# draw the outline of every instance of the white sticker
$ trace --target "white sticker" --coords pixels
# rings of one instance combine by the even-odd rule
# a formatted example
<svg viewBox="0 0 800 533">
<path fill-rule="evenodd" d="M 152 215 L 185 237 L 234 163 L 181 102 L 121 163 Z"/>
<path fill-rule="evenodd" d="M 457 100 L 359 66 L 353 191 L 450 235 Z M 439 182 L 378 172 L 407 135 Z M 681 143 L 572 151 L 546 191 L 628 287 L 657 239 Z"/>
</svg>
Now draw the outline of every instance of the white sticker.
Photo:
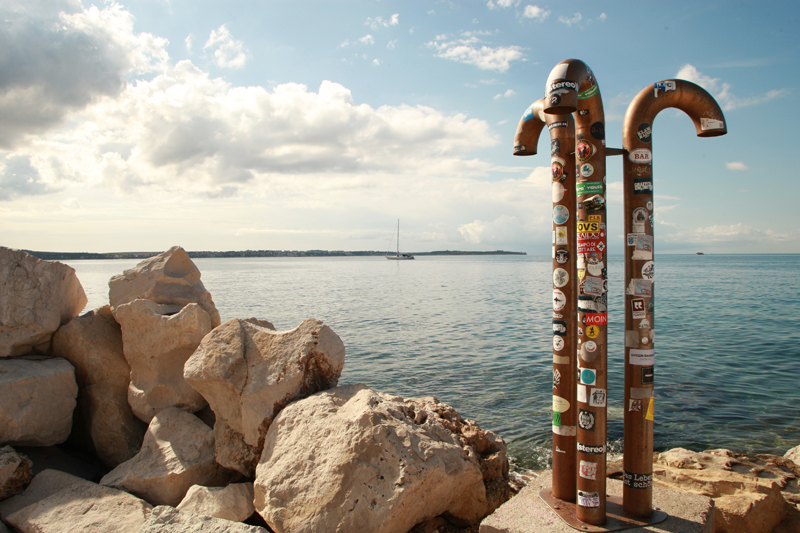
<svg viewBox="0 0 800 533">
<path fill-rule="evenodd" d="M 555 245 L 568 245 L 567 228 L 560 226 L 555 229 Z"/>
<path fill-rule="evenodd" d="M 596 407 L 606 407 L 606 389 L 596 388 L 592 388 L 589 397 L 589 405 Z"/>
<path fill-rule="evenodd" d="M 654 355 L 654 350 L 650 349 L 651 350 L 630 349 L 630 364 L 634 365 L 645 366 L 652 366 L 655 364 Z"/>
<path fill-rule="evenodd" d="M 643 265 L 642 270 L 642 278 L 647 279 L 653 281 L 654 279 L 654 261 L 649 261 Z"/>
<path fill-rule="evenodd" d="M 569 364 L 569 357 L 567 356 L 562 356 L 554 355 L 553 358 L 553 362 L 556 364 Z"/>
<path fill-rule="evenodd" d="M 552 428 L 553 433 L 563 436 L 576 436 L 577 432 L 577 426 L 557 426 L 553 425 Z"/>
<path fill-rule="evenodd" d="M 592 480 L 596 480 L 597 470 L 597 462 L 590 462 L 581 460 L 579 470 L 581 477 Z"/>
<path fill-rule="evenodd" d="M 569 279 L 569 275 L 565 269 L 561 268 L 557 268 L 553 270 L 553 284 L 559 288 L 564 287 L 568 283 Z"/>
<path fill-rule="evenodd" d="M 724 121 L 712 119 L 705 118 L 701 118 L 701 130 L 706 131 L 706 130 L 721 129 L 725 127 Z"/>
<path fill-rule="evenodd" d="M 577 398 L 578 402 L 585 403 L 587 403 L 587 387 L 584 385 L 577 385 Z"/>
<path fill-rule="evenodd" d="M 553 290 L 553 310 L 558 311 L 562 310 L 565 306 L 566 302 L 566 298 L 563 292 L 557 289 Z"/>
<path fill-rule="evenodd" d="M 553 396 L 553 411 L 558 412 L 564 412 L 568 410 L 570 405 L 568 400 L 564 398 L 557 396 Z"/>
<path fill-rule="evenodd" d="M 647 164 L 652 163 L 652 153 L 649 149 L 643 148 L 639 148 L 630 152 L 628 157 L 630 162 L 642 164 Z"/>
<path fill-rule="evenodd" d="M 563 349 L 564 345 L 564 341 L 563 337 L 557 335 L 553 337 L 553 349 L 556 351 L 560 351 Z"/>
<path fill-rule="evenodd" d="M 560 202 L 563 198 L 565 193 L 565 189 L 563 185 L 559 182 L 552 182 L 552 199 L 553 203 Z"/>
</svg>

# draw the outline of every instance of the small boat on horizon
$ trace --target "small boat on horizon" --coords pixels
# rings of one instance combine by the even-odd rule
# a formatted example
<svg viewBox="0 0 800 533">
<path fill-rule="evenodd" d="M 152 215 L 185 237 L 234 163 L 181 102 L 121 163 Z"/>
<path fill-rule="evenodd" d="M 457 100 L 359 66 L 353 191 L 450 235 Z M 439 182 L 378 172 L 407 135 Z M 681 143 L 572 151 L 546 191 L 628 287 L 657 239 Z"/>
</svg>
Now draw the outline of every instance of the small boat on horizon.
<svg viewBox="0 0 800 533">
<path fill-rule="evenodd" d="M 704 255 L 704 253 L 702 252 L 696 252 L 696 255 Z"/>
<path fill-rule="evenodd" d="M 389 251 L 385 257 L 389 260 L 411 260 L 415 259 L 414 255 L 409 253 L 399 253 L 399 220 L 398 218 L 397 227 L 397 246 L 395 254 L 393 255 Z"/>
</svg>

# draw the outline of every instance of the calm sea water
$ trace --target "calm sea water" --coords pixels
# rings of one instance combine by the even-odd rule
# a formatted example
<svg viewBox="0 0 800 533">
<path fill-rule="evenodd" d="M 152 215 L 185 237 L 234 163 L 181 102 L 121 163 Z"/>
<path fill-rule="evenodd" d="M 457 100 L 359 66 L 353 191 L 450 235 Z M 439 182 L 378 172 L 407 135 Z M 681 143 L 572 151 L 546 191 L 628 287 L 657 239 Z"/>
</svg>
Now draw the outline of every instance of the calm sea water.
<svg viewBox="0 0 800 533">
<path fill-rule="evenodd" d="M 322 319 L 344 340 L 347 356 L 340 384 L 364 383 L 376 390 L 406 397 L 435 396 L 504 438 L 518 466 L 543 469 L 550 460 L 552 381 L 551 258 L 520 256 L 432 257 L 403 262 L 376 257 L 348 258 L 234 258 L 194 260 L 224 320 L 255 317 L 272 321 L 278 330 L 291 329 L 307 317 Z M 680 446 L 696 450 L 723 447 L 747 453 L 783 453 L 800 442 L 800 255 L 656 255 L 655 299 L 656 359 L 655 450 Z M 623 432 L 623 258 L 609 258 L 609 439 L 612 450 L 620 451 Z M 135 265 L 137 261 L 71 261 L 89 297 L 88 310 L 108 303 L 108 278 Z"/>
</svg>

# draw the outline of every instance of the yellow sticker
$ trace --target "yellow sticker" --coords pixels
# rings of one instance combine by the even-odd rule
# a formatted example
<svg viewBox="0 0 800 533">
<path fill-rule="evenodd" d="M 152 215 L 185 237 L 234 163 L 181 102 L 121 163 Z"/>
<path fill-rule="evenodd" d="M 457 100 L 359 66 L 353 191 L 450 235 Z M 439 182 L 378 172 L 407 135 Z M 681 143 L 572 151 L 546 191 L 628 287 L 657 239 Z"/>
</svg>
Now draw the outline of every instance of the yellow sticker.
<svg viewBox="0 0 800 533">
<path fill-rule="evenodd" d="M 652 421 L 654 420 L 654 397 L 650 397 L 650 399 L 645 419 Z"/>
<path fill-rule="evenodd" d="M 601 215 L 597 214 L 591 214 L 589 215 L 588 216 L 588 220 L 591 221 L 595 221 L 599 222 L 602 220 Z"/>
<path fill-rule="evenodd" d="M 581 233 L 582 232 L 589 232 L 596 233 L 600 231 L 600 222 L 594 221 L 588 221 L 590 222 L 582 221 L 577 221 L 577 232 Z"/>
<path fill-rule="evenodd" d="M 597 337 L 599 334 L 599 329 L 596 325 L 591 325 L 586 328 L 586 336 L 593 339 Z"/>
</svg>

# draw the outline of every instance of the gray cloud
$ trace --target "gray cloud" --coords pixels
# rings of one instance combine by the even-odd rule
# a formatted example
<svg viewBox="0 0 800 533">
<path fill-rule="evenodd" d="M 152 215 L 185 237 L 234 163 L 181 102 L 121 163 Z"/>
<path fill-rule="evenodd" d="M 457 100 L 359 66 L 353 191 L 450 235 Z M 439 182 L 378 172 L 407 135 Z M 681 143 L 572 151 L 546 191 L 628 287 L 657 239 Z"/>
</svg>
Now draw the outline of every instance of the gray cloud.
<svg viewBox="0 0 800 533">
<path fill-rule="evenodd" d="M 0 173 L 0 200 L 10 200 L 20 196 L 31 195 L 39 195 L 46 194 L 53 191 L 43 182 L 37 169 L 32 166 L 28 156 L 17 155 L 7 156 L 4 162 L 4 167 Z"/>
</svg>

